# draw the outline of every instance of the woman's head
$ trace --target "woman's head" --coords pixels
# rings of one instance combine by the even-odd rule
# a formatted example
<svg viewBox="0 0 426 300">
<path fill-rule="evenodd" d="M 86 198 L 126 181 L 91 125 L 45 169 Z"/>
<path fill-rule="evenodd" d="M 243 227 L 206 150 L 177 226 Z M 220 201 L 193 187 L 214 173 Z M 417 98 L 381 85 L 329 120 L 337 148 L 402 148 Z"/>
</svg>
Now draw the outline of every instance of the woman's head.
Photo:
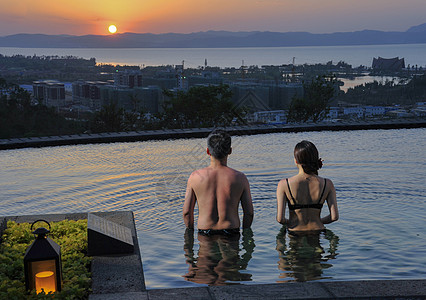
<svg viewBox="0 0 426 300">
<path fill-rule="evenodd" d="M 312 142 L 304 140 L 298 143 L 295 147 L 294 151 L 294 155 L 296 162 L 301 165 L 305 173 L 318 175 L 318 171 L 322 166 L 322 161 L 319 157 L 318 151 L 316 147 Z"/>
</svg>

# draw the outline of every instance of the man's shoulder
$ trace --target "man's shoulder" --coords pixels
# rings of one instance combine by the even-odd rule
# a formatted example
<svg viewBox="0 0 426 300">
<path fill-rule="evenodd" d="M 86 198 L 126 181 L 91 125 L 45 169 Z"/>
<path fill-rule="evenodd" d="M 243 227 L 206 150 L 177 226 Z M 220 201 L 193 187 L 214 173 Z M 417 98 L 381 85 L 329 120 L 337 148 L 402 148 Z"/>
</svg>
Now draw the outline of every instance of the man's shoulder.
<svg viewBox="0 0 426 300">
<path fill-rule="evenodd" d="M 246 176 L 243 172 L 230 168 L 228 168 L 228 171 L 232 177 L 233 177 L 237 180 L 243 182 L 247 181 L 247 177 Z"/>
<path fill-rule="evenodd" d="M 202 168 L 194 171 L 190 174 L 189 178 L 190 180 L 193 179 L 197 178 L 201 176 L 203 177 L 210 172 L 208 172 L 208 167 L 204 167 L 206 168 Z"/>
</svg>

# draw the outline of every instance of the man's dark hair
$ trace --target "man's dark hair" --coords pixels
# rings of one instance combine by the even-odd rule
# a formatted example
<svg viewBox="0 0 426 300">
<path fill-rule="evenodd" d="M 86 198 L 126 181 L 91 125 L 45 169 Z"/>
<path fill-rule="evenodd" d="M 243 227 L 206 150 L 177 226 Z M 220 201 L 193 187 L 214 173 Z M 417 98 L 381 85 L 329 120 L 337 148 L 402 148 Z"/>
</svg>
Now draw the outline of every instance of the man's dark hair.
<svg viewBox="0 0 426 300">
<path fill-rule="evenodd" d="M 211 155 L 215 158 L 218 159 L 222 159 L 228 155 L 230 151 L 231 147 L 231 137 L 226 131 L 219 129 L 217 129 L 212 132 L 209 135 L 207 139 L 207 145 Z"/>
</svg>

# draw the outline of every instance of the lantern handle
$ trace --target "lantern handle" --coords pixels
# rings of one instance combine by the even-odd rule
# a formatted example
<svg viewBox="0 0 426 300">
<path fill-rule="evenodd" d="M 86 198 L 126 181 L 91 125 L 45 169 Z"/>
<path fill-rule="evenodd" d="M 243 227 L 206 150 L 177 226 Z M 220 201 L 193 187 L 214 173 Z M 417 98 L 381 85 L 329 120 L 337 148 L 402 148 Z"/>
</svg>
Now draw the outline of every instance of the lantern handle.
<svg viewBox="0 0 426 300">
<path fill-rule="evenodd" d="M 49 227 L 49 231 L 51 230 L 51 226 L 49 222 L 45 220 L 41 219 L 34 221 L 31 226 L 30 230 L 32 231 L 33 229 L 33 225 L 38 222 L 43 222 L 47 223 Z"/>
</svg>

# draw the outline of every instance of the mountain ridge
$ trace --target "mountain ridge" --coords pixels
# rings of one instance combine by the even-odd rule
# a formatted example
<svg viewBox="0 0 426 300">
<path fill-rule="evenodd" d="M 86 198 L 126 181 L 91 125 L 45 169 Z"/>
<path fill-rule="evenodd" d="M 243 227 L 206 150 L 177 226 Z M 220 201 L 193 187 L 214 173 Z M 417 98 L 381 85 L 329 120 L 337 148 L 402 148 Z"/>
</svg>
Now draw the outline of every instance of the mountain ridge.
<svg viewBox="0 0 426 300">
<path fill-rule="evenodd" d="M 17 34 L 0 37 L 0 47 L 43 48 L 216 48 L 239 47 L 281 47 L 304 46 L 341 46 L 395 44 L 407 44 L 426 43 L 426 23 L 411 27 L 406 32 L 390 31 L 367 30 L 348 32 L 340 32 L 316 34 L 307 32 L 240 31 L 236 32 L 228 31 L 210 31 L 187 33 L 165 33 L 161 34 L 128 32 L 111 35 L 83 35 L 79 36 L 63 34 L 59 35 L 35 34 Z"/>
</svg>

